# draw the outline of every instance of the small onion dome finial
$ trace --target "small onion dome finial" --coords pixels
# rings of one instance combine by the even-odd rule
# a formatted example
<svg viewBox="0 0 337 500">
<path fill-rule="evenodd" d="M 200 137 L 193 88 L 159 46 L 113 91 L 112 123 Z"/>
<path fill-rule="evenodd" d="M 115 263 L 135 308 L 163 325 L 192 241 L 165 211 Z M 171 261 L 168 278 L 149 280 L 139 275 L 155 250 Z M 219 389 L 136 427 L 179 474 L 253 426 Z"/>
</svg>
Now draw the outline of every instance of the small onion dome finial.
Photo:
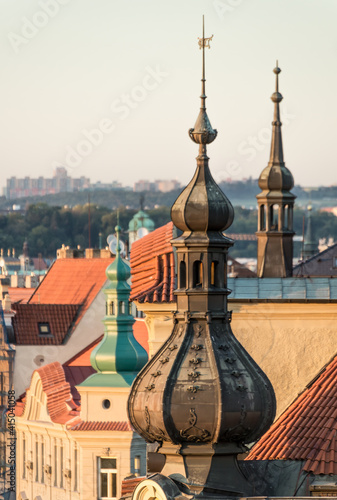
<svg viewBox="0 0 337 500">
<path fill-rule="evenodd" d="M 192 141 L 198 144 L 205 144 L 203 145 L 209 144 L 213 142 L 217 136 L 217 130 L 212 128 L 212 127 L 205 109 L 201 109 L 196 122 L 194 128 L 189 129 L 189 135 Z"/>
<path fill-rule="evenodd" d="M 274 103 L 279 103 L 281 102 L 283 98 L 282 94 L 278 91 L 278 75 L 280 74 L 281 70 L 278 66 L 278 61 L 276 61 L 276 66 L 273 70 L 276 76 L 276 89 L 274 93 L 272 94 L 271 99 Z"/>
</svg>

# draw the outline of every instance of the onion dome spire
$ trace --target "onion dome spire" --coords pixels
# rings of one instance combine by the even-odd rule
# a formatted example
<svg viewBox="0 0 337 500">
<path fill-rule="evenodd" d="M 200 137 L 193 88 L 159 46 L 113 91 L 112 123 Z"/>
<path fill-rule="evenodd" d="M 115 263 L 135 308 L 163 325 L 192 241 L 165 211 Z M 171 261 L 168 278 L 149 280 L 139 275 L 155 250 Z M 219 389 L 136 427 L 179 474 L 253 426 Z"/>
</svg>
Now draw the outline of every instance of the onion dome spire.
<svg viewBox="0 0 337 500">
<path fill-rule="evenodd" d="M 259 186 L 262 191 L 257 195 L 258 205 L 258 229 L 256 234 L 258 241 L 258 252 L 257 273 L 258 277 L 287 277 L 292 276 L 293 244 L 293 207 L 296 196 L 290 192 L 294 185 L 294 180 L 291 172 L 285 165 L 284 160 L 281 127 L 280 110 L 280 103 L 283 97 L 279 90 L 279 75 L 281 71 L 276 60 L 276 66 L 273 70 L 276 76 L 276 88 L 271 97 L 274 107 L 274 118 L 272 124 L 272 137 L 269 163 L 263 170 L 259 178 Z"/>
<path fill-rule="evenodd" d="M 202 72 L 201 105 L 199 114 L 194 127 L 189 130 L 189 135 L 192 141 L 199 144 L 199 154 L 197 158 L 197 167 L 194 176 L 188 185 L 179 196 L 172 207 L 171 212 L 171 218 L 176 227 L 184 231 L 196 231 L 200 232 L 219 231 L 223 231 L 229 227 L 232 223 L 234 218 L 234 211 L 230 202 L 216 183 L 213 178 L 209 169 L 207 151 L 206 146 L 215 140 L 217 136 L 217 130 L 212 128 L 211 124 L 206 111 L 205 68 L 205 48 L 210 48 L 210 43 L 213 37 L 205 38 L 204 31 L 204 15 L 203 17 L 203 37 L 198 39 L 199 47 L 202 51 Z"/>
<path fill-rule="evenodd" d="M 279 75 L 281 70 L 278 66 L 278 61 L 276 61 L 276 66 L 273 71 L 276 76 L 276 85 L 275 92 L 272 94 L 271 99 L 274 104 L 274 118 L 272 124 L 272 136 L 270 156 L 269 162 L 266 168 L 262 172 L 259 179 L 259 186 L 262 190 L 289 191 L 294 187 L 294 180 L 292 174 L 285 165 L 284 161 L 282 137 L 282 132 L 281 130 L 282 124 L 280 116 L 280 103 L 283 99 L 282 95 L 279 91 Z"/>
<path fill-rule="evenodd" d="M 175 292 L 177 303 L 172 334 L 137 376 L 131 389 L 128 404 L 129 419 L 134 429 L 147 441 L 160 443 L 159 454 L 165 455 L 165 465 L 160 475 L 140 483 L 133 494 L 133 500 L 155 497 L 164 500 L 192 495 L 194 499 L 246 497 L 252 495 L 252 487 L 240 471 L 235 457 L 246 449 L 245 444 L 253 442 L 265 432 L 273 421 L 275 409 L 275 397 L 269 380 L 231 332 L 231 314 L 227 308 L 227 296 L 231 293 L 227 286 L 227 252 L 233 241 L 221 233 L 233 220 L 233 207 L 212 178 L 208 165 L 206 146 L 215 139 L 216 131 L 211 127 L 205 108 L 204 70 L 203 69 L 201 108 L 195 127 L 190 132 L 191 139 L 200 145 L 195 175 L 173 205 L 171 212 L 172 221 L 184 233 L 171 241 L 176 250 L 177 288 Z M 203 50 L 203 68 L 204 64 L 204 50 L 210 40 L 204 37 L 198 42 Z"/>
<path fill-rule="evenodd" d="M 91 364 L 98 373 L 92 375 L 81 384 L 81 386 L 102 387 L 130 387 L 139 370 L 146 364 L 148 356 L 146 352 L 134 337 L 132 328 L 135 321 L 131 313 L 129 301 L 131 287 L 128 282 L 130 275 L 130 268 L 128 264 L 121 256 L 120 233 L 121 229 L 118 224 L 115 228 L 117 237 L 116 256 L 114 260 L 107 268 L 106 275 L 109 281 L 104 290 L 106 297 L 106 314 L 103 320 L 105 327 L 104 337 L 92 352 L 90 358 Z"/>
</svg>

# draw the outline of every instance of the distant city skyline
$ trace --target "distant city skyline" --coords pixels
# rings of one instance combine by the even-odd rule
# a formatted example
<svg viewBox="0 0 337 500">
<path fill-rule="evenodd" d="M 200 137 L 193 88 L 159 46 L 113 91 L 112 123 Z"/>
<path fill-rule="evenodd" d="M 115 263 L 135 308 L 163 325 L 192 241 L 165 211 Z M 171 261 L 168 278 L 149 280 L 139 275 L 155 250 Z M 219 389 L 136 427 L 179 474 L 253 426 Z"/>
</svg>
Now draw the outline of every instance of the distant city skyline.
<svg viewBox="0 0 337 500">
<path fill-rule="evenodd" d="M 337 184 L 334 166 L 334 147 L 337 130 L 337 114 L 334 108 L 336 80 L 337 33 L 335 27 L 337 4 L 332 0 L 319 3 L 312 0 L 284 0 L 282 4 L 265 0 L 187 0 L 183 2 L 156 0 L 135 1 L 101 0 L 99 5 L 88 0 L 1 0 L 1 28 L 0 51 L 3 68 L 1 85 L 3 101 L 0 123 L 2 143 L 1 154 L 3 177 L 1 188 L 9 177 L 50 177 L 57 166 L 65 166 L 71 177 L 78 178 L 82 176 L 105 183 L 116 181 L 130 186 L 141 179 L 176 179 L 185 185 L 193 174 L 197 149 L 188 138 L 187 131 L 194 125 L 199 109 L 201 57 L 197 41 L 201 34 L 202 13 L 206 15 L 206 36 L 215 35 L 206 54 L 206 86 L 208 113 L 213 127 L 218 129 L 218 139 L 208 148 L 211 170 L 216 180 L 257 178 L 269 159 L 270 135 L 273 107 L 270 97 L 275 87 L 273 69 L 277 58 L 281 69 L 280 90 L 284 98 L 281 105 L 285 161 L 295 177 L 295 185 L 312 186 Z"/>
</svg>

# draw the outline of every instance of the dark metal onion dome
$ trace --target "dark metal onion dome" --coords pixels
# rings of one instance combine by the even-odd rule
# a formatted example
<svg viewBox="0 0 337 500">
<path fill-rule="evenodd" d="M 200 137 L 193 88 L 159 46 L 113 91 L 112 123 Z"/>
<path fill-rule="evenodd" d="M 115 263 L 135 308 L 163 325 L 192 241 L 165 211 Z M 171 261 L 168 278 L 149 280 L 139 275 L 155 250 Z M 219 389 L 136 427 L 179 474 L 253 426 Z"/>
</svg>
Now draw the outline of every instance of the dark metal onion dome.
<svg viewBox="0 0 337 500">
<path fill-rule="evenodd" d="M 174 480 L 182 492 L 205 498 L 211 497 L 248 496 L 252 494 L 251 486 L 239 470 L 236 460 L 237 454 L 246 450 L 245 444 L 254 441 L 266 431 L 273 421 L 275 410 L 275 396 L 269 380 L 231 332 L 231 314 L 227 309 L 227 297 L 230 291 L 227 287 L 227 252 L 233 242 L 222 234 L 221 229 L 229 226 L 233 218 L 233 208 L 212 178 L 207 166 L 206 144 L 213 140 L 213 129 L 209 128 L 203 135 L 197 126 L 189 134 L 201 141 L 197 171 L 189 186 L 185 189 L 172 208 L 172 221 L 185 232 L 171 242 L 176 249 L 177 271 L 177 307 L 172 334 L 136 378 L 132 387 L 128 404 L 128 410 L 130 421 L 135 430 L 147 441 L 160 443 L 159 453 L 165 455 L 166 461 L 162 474 Z M 138 485 L 134 500 L 145 498 L 146 482 L 143 487 Z M 203 36 L 199 43 L 204 51 L 210 39 Z M 166 497 L 172 497 L 168 486 Z M 154 498 L 153 491 L 148 494 Z"/>
<path fill-rule="evenodd" d="M 209 158 L 206 153 L 206 145 L 214 141 L 217 136 L 217 130 L 213 129 L 207 114 L 205 102 L 207 97 L 205 93 L 205 55 L 204 50 L 205 46 L 210 48 L 209 44 L 214 35 L 206 40 L 204 36 L 204 26 L 203 28 L 203 37 L 199 41 L 199 45 L 202 50 L 202 80 L 201 106 L 199 114 L 194 127 L 189 130 L 189 135 L 192 140 L 199 145 L 199 154 L 197 158 L 197 167 L 194 176 L 188 185 L 178 197 L 171 209 L 171 218 L 176 227 L 184 231 L 223 231 L 229 227 L 232 223 L 234 218 L 234 211 L 230 202 L 214 180 L 211 174 L 208 163 Z M 205 41 L 206 45 L 202 45 L 201 41 Z"/>
<path fill-rule="evenodd" d="M 278 66 L 278 60 L 273 71 L 276 76 L 276 89 L 270 98 L 274 103 L 274 119 L 272 123 L 272 138 L 270 156 L 269 162 L 266 168 L 262 172 L 259 178 L 259 186 L 262 190 L 289 191 L 294 187 L 294 180 L 292 174 L 289 169 L 285 166 L 283 154 L 283 150 L 280 113 L 279 103 L 284 99 L 282 95 L 279 91 L 279 84 L 278 77 L 281 70 Z"/>
</svg>

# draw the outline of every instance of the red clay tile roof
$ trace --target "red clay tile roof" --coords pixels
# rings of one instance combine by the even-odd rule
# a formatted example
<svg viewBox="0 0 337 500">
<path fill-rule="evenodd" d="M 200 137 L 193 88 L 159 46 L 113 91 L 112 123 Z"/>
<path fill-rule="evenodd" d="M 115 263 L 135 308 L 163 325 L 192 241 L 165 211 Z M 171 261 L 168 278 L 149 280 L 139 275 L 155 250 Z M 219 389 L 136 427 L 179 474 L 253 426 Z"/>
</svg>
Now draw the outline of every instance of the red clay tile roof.
<svg viewBox="0 0 337 500">
<path fill-rule="evenodd" d="M 70 386 L 71 390 L 72 397 L 76 405 L 80 406 L 81 402 L 80 396 L 76 388 L 76 386 L 80 384 L 85 380 L 92 374 L 96 373 L 96 371 L 91 365 L 87 366 L 71 366 L 63 365 L 64 373 L 65 373 L 65 377 Z"/>
<path fill-rule="evenodd" d="M 145 479 L 146 479 L 146 475 L 145 477 L 132 477 L 126 478 L 122 481 L 121 492 L 121 496 L 123 497 L 127 496 L 131 496 L 135 488 L 139 483 Z"/>
<path fill-rule="evenodd" d="M 59 423 L 64 424 L 71 420 L 74 420 L 78 415 L 78 411 L 72 411 L 77 409 L 73 402 L 70 391 L 70 386 L 66 381 L 62 365 L 58 362 L 54 362 L 33 371 L 38 373 L 41 379 L 43 392 L 46 394 L 47 400 L 47 407 L 50 418 L 55 423 Z"/>
<path fill-rule="evenodd" d="M 131 263 L 132 285 L 131 300 L 136 300 L 140 302 L 174 302 L 175 300 L 173 293 L 175 286 L 175 280 L 174 257 L 173 250 L 170 242 L 173 237 L 173 223 L 170 222 L 133 243 L 131 251 Z"/>
<path fill-rule="evenodd" d="M 15 406 L 14 413 L 15 411 L 15 416 L 21 416 L 23 413 L 25 405 L 25 403 L 21 401 L 16 401 Z"/>
<path fill-rule="evenodd" d="M 76 431 L 89 431 L 93 430 L 98 431 L 132 431 L 132 428 L 129 422 L 120 422 L 108 421 L 110 422 L 81 421 L 81 422 L 71 427 L 71 430 Z"/>
<path fill-rule="evenodd" d="M 35 290 L 35 288 L 25 288 L 13 287 L 9 287 L 8 292 L 10 298 L 12 303 L 18 302 L 23 303 L 27 303 L 27 302 Z"/>
<path fill-rule="evenodd" d="M 24 304 L 18 303 L 11 306 L 16 313 L 12 320 L 15 337 L 15 343 L 19 345 L 57 345 L 61 344 L 72 327 L 75 321 L 81 306 L 79 305 L 59 305 L 37 304 Z M 50 335 L 41 335 L 39 331 L 39 324 L 49 324 Z"/>
<path fill-rule="evenodd" d="M 322 372 L 288 408 L 261 439 L 257 442 L 248 455 L 247 460 L 305 460 L 303 470 L 317 474 L 337 474 L 337 355 L 323 370 Z"/>
<path fill-rule="evenodd" d="M 107 280 L 105 273 L 107 266 L 115 259 L 107 258 L 84 258 L 70 259 L 57 259 L 48 271 L 46 275 L 31 297 L 28 303 L 33 304 L 39 303 L 44 304 L 84 304 L 76 320 L 76 324 L 78 323 Z"/>
<path fill-rule="evenodd" d="M 148 354 L 149 352 L 148 335 L 148 332 L 146 324 L 144 320 L 142 319 L 136 319 L 133 328 L 134 337 L 138 342 L 146 351 Z"/>
</svg>

